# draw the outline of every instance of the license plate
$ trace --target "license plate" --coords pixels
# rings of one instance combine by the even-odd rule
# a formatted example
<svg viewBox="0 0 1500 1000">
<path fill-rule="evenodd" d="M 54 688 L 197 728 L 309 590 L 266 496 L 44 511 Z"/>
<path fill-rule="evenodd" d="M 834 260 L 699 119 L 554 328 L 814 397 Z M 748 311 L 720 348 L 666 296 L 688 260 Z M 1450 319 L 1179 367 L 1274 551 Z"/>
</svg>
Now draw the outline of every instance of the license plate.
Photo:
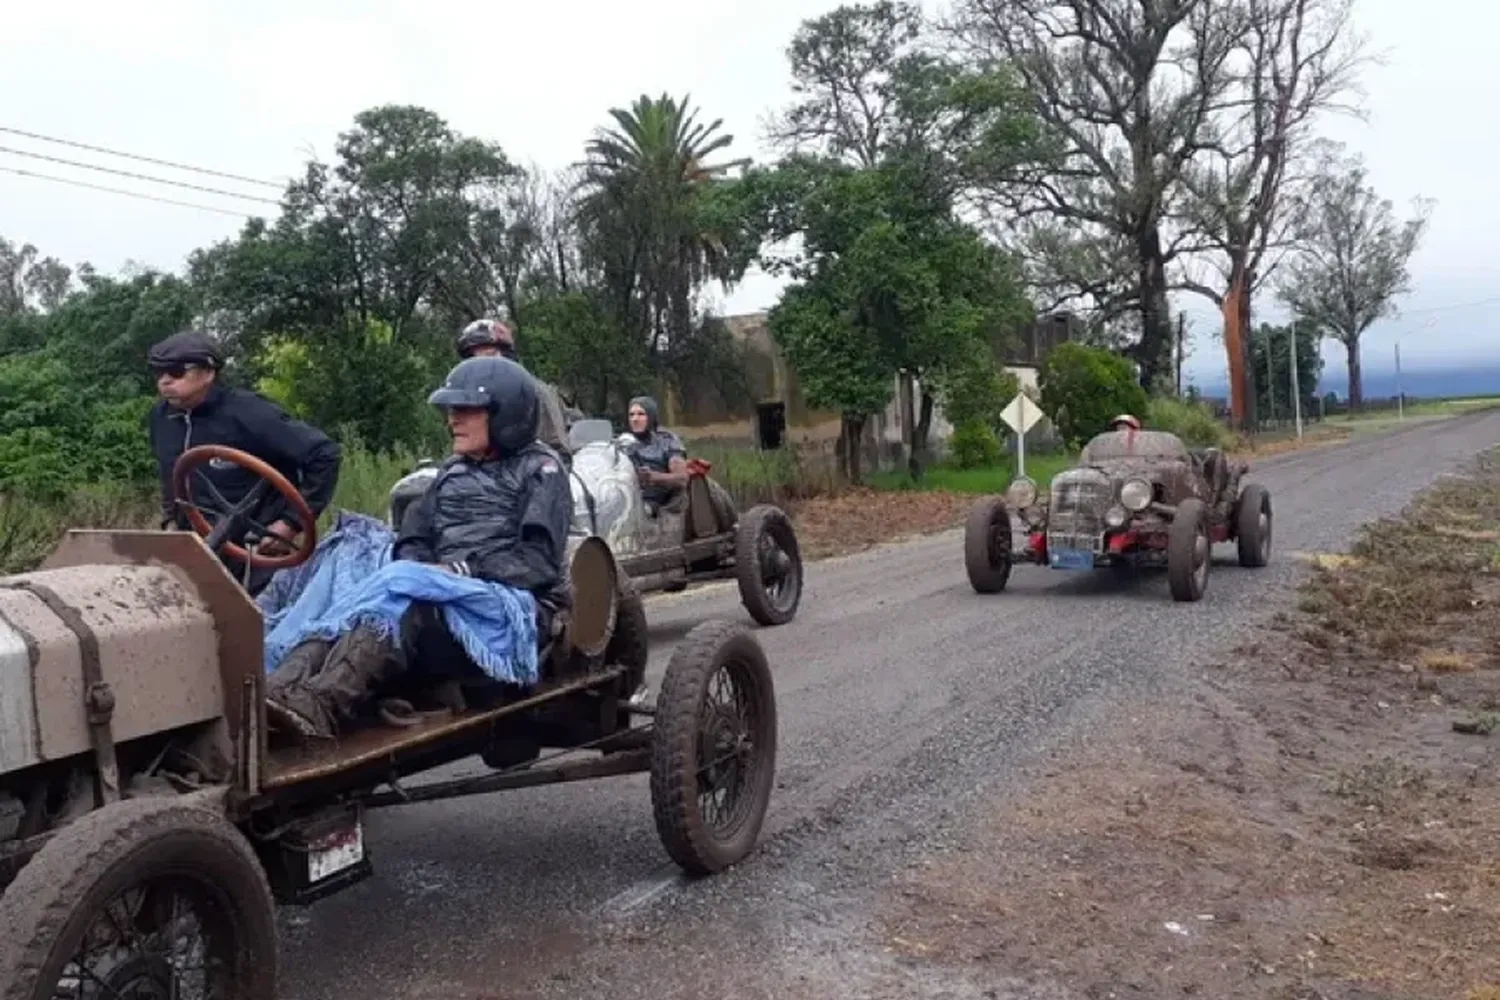
<svg viewBox="0 0 1500 1000">
<path fill-rule="evenodd" d="M 324 835 L 310 842 L 308 846 L 308 883 L 314 884 L 360 863 L 364 858 L 364 851 L 361 821 L 357 819 L 347 826 Z"/>
<path fill-rule="evenodd" d="M 1065 549 L 1054 549 L 1049 554 L 1049 558 L 1052 568 L 1062 570 L 1088 570 L 1094 567 L 1094 553 L 1089 550 Z"/>
</svg>

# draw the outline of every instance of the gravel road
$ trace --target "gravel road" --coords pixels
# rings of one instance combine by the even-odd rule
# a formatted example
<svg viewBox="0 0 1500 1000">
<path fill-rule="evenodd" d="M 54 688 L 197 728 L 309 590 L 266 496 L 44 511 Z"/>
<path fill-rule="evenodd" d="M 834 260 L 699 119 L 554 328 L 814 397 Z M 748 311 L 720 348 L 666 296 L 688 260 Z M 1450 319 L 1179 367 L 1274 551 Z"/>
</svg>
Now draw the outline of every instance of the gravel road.
<svg viewBox="0 0 1500 1000">
<path fill-rule="evenodd" d="M 1002 595 L 976 596 L 966 583 L 958 531 L 810 565 L 799 618 L 786 627 L 758 631 L 776 677 L 780 730 L 778 780 L 760 850 L 735 871 L 690 884 L 679 878 L 656 840 L 644 775 L 409 807 L 373 814 L 367 832 L 377 876 L 307 910 L 283 910 L 283 994 L 297 1000 L 324 998 L 737 997 L 1031 997 L 1045 994 L 987 983 L 931 982 L 902 969 L 868 925 L 872 902 L 894 875 L 959 843 L 972 810 L 1019 787 L 1045 781 L 1049 750 L 1088 739 L 1099 713 L 1126 710 L 1133 698 L 1171 699 L 1199 664 L 1226 657 L 1239 632 L 1290 600 L 1304 553 L 1341 549 L 1359 523 L 1400 509 L 1414 492 L 1500 439 L 1500 412 L 1409 425 L 1396 432 L 1268 460 L 1250 472 L 1272 491 L 1276 540 L 1270 567 L 1245 571 L 1221 545 L 1205 599 L 1195 606 L 1172 603 L 1162 575 L 1120 584 L 1108 574 L 1076 575 L 1023 566 Z M 714 615 L 748 622 L 731 587 L 717 586 L 649 600 L 655 681 L 675 641 L 696 623 Z"/>
</svg>

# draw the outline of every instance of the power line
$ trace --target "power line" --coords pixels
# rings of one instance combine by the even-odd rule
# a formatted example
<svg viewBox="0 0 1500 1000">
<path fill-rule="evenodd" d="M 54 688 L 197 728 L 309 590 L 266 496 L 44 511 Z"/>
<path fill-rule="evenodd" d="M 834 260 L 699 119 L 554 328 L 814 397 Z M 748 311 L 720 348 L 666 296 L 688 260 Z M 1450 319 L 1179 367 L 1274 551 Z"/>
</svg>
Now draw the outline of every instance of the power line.
<svg viewBox="0 0 1500 1000">
<path fill-rule="evenodd" d="M 0 125 L 0 132 L 7 133 L 41 141 L 53 143 L 157 165 L 279 189 L 284 186 L 277 182 L 219 171 L 141 155 L 128 153 L 70 140 L 48 136 Z"/>
<path fill-rule="evenodd" d="M 107 167 L 0 146 L 0 152 L 91 170 L 208 193 L 232 197 L 279 206 L 279 202 L 273 199 L 178 181 Z"/>
<path fill-rule="evenodd" d="M 20 176 L 48 180 L 104 192 L 118 194 L 161 203 L 243 218 L 251 218 L 244 212 L 193 203 L 179 201 L 139 192 L 93 184 L 87 182 L 0 165 L 0 170 Z"/>
<path fill-rule="evenodd" d="M 1476 301 L 1445 306 L 1430 307 L 1417 309 L 1401 309 L 1401 317 L 1415 315 L 1469 308 L 1496 303 L 1500 303 L 1500 297 L 1493 297 Z"/>
</svg>

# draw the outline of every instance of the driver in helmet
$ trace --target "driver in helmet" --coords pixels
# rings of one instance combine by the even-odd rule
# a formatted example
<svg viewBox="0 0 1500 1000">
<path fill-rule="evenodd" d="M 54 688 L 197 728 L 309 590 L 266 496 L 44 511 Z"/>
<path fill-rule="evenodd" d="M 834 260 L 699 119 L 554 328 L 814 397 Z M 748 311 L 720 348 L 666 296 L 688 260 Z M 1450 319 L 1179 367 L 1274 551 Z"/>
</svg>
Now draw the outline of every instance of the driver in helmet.
<svg viewBox="0 0 1500 1000">
<path fill-rule="evenodd" d="M 483 318 L 471 322 L 459 335 L 456 346 L 460 358 L 498 356 L 519 362 L 514 336 L 508 325 L 497 319 Z M 566 439 L 567 430 L 571 423 L 554 387 L 540 379 L 536 379 L 540 405 L 538 438 L 556 451 L 566 464 L 571 463 L 571 453 Z"/>
<path fill-rule="evenodd" d="M 340 446 L 318 428 L 289 417 L 278 405 L 249 390 L 219 384 L 224 359 L 212 340 L 198 331 L 183 331 L 170 336 L 150 347 L 147 361 L 160 398 L 148 417 L 149 439 L 156 459 L 161 486 L 162 526 L 190 530 L 189 521 L 174 502 L 172 478 L 173 465 L 184 451 L 200 445 L 215 444 L 242 450 L 272 465 L 297 487 L 316 518 L 333 499 L 342 459 Z M 262 481 L 254 473 L 217 459 L 198 467 L 226 502 L 236 505 Z M 248 515 L 275 535 L 262 550 L 269 554 L 300 531 L 280 494 L 268 489 L 265 501 Z M 275 571 L 252 567 L 247 588 L 253 596 L 265 587 Z M 237 579 L 244 579 L 244 567 L 229 556 L 220 557 Z M 191 500 L 202 503 L 206 490 L 194 475 Z M 251 528 L 236 532 L 226 540 L 244 545 Z"/>
<path fill-rule="evenodd" d="M 1138 418 L 1130 414 L 1120 414 L 1111 420 L 1109 427 L 1111 431 L 1141 430 L 1142 426 Z"/>
<path fill-rule="evenodd" d="M 564 558 L 573 505 L 560 457 L 537 438 L 538 392 L 534 378 L 518 364 L 502 357 L 484 356 L 467 359 L 454 368 L 428 401 L 445 412 L 454 450 L 424 494 L 404 513 L 391 558 L 428 563 L 457 574 L 498 582 L 533 593 L 538 605 L 538 636 L 549 637 L 558 612 L 572 605 Z M 472 666 L 461 646 L 448 631 L 438 605 L 415 601 L 401 622 L 400 635 L 392 642 L 369 625 L 358 626 L 332 644 L 314 638 L 295 647 L 268 678 L 267 705 L 305 736 L 328 737 L 416 663 L 435 686 Z"/>
</svg>

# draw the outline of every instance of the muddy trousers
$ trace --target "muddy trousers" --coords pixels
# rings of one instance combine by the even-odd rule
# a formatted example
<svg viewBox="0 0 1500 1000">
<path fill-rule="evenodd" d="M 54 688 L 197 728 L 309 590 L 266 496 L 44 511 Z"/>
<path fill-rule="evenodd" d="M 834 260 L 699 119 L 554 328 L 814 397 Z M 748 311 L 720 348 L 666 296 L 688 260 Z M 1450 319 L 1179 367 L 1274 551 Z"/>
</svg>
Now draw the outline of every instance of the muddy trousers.
<svg viewBox="0 0 1500 1000">
<path fill-rule="evenodd" d="M 360 721 L 377 698 L 393 694 L 405 696 L 451 681 L 478 680 L 486 677 L 448 629 L 439 606 L 415 601 L 402 618 L 396 637 L 384 637 L 369 626 L 360 625 L 333 642 L 311 638 L 295 647 L 268 678 L 266 700 L 280 722 L 291 726 L 306 736 L 330 738 L 340 729 Z M 539 635 L 547 635 L 553 620 L 552 610 L 540 605 L 538 613 Z"/>
<path fill-rule="evenodd" d="M 475 675 L 479 671 L 447 629 L 438 606 L 416 602 L 407 610 L 394 637 L 385 637 L 369 625 L 360 625 L 333 642 L 314 638 L 295 646 L 267 679 L 267 706 L 306 736 L 331 737 L 362 718 L 377 697 L 392 691 L 404 681 L 435 683 Z M 412 677 L 412 665 L 419 664 L 422 677 Z"/>
</svg>

